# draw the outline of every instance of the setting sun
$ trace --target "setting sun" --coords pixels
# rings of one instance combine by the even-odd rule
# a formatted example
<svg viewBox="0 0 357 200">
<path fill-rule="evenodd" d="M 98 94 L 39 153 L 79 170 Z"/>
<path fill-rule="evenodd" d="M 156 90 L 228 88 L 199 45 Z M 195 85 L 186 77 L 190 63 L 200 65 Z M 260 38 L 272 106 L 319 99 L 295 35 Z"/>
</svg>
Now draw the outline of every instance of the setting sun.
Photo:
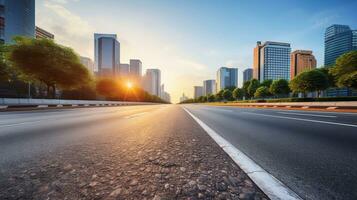
<svg viewBox="0 0 357 200">
<path fill-rule="evenodd" d="M 131 89 L 133 87 L 133 83 L 131 82 L 127 82 L 126 84 L 127 88 Z"/>
</svg>

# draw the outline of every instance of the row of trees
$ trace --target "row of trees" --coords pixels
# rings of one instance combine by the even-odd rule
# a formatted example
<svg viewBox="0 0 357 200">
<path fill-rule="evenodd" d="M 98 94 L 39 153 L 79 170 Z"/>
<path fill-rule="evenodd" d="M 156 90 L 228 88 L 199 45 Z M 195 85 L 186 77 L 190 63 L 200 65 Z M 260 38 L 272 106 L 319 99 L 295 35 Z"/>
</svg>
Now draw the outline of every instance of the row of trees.
<svg viewBox="0 0 357 200">
<path fill-rule="evenodd" d="M 10 85 L 14 83 L 22 83 L 22 87 L 31 84 L 33 89 L 37 92 L 38 97 L 57 98 L 59 93 L 62 98 L 77 99 L 100 99 L 115 100 L 138 101 L 164 102 L 159 98 L 149 94 L 138 87 L 129 88 L 120 77 L 95 78 L 87 68 L 81 64 L 79 56 L 70 48 L 57 44 L 53 40 L 43 39 L 37 39 L 22 37 L 15 37 L 13 45 L 0 45 L 0 79 L 1 85 Z"/>
<path fill-rule="evenodd" d="M 300 92 L 304 98 L 308 92 L 317 92 L 319 97 L 322 91 L 334 87 L 347 87 L 357 89 L 357 51 L 351 51 L 339 57 L 334 66 L 318 68 L 300 73 L 292 80 L 290 82 L 284 79 L 274 80 L 265 80 L 261 83 L 255 79 L 245 82 L 241 88 L 229 87 L 224 89 L 213 95 L 202 96 L 196 99 L 190 99 L 182 103 L 205 102 L 224 101 L 228 101 L 257 98 L 255 99 L 270 98 L 279 98 L 291 96 L 295 96 Z"/>
</svg>

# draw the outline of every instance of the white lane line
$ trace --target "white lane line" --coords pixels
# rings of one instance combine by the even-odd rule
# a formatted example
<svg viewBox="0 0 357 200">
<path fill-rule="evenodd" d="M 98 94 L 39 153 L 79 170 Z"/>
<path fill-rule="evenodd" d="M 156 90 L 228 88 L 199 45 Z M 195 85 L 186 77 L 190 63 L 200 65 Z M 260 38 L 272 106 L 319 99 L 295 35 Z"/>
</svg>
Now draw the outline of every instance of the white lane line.
<svg viewBox="0 0 357 200">
<path fill-rule="evenodd" d="M 334 125 L 345 126 L 357 128 L 357 125 L 352 124 L 348 124 L 342 123 L 332 122 L 317 120 L 306 119 L 291 117 L 279 116 L 266 114 L 256 113 L 247 112 L 243 112 L 241 113 L 247 114 L 258 115 L 262 116 L 278 118 L 283 119 L 287 119 L 303 121 L 311 122 L 316 123 L 320 123 Z"/>
<path fill-rule="evenodd" d="M 242 152 L 236 148 L 229 142 L 222 137 L 203 122 L 195 116 L 189 111 L 186 108 L 182 107 L 208 134 L 233 160 L 255 183 L 270 199 L 275 200 L 299 200 L 303 199 L 277 179 L 262 168 L 251 159 Z"/>
<path fill-rule="evenodd" d="M 231 110 L 222 109 L 216 108 L 217 109 L 210 108 L 201 108 L 207 110 L 217 111 L 230 112 L 234 112 Z"/>
<path fill-rule="evenodd" d="M 17 126 L 25 124 L 29 124 L 41 122 L 46 120 L 37 120 L 35 121 L 30 121 L 17 123 L 11 124 L 0 125 L 0 128 L 9 127 Z"/>
<path fill-rule="evenodd" d="M 149 112 L 142 112 L 140 113 L 139 113 L 131 115 L 125 117 L 125 119 L 129 119 L 133 118 L 138 117 L 147 113 Z"/>
<path fill-rule="evenodd" d="M 310 114 L 299 113 L 291 112 L 276 112 L 280 114 L 291 115 L 297 115 L 306 116 L 321 117 L 331 118 L 335 118 L 338 116 L 326 115 Z"/>
</svg>

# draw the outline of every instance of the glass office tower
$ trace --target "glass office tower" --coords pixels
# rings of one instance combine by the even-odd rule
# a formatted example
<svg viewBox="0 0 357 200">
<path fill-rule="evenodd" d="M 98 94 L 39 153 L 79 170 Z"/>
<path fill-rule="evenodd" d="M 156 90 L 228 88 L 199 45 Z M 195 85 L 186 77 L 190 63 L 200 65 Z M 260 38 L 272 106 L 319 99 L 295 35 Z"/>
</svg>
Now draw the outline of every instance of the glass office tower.
<svg viewBox="0 0 357 200">
<path fill-rule="evenodd" d="M 288 43 L 275 42 L 267 41 L 260 48 L 260 70 L 259 72 L 260 82 L 270 79 L 275 80 L 281 79 L 290 80 L 290 55 L 291 51 L 290 44 Z"/>
<path fill-rule="evenodd" d="M 99 74 L 97 75 L 106 76 L 114 76 L 119 74 L 120 60 L 120 44 L 117 40 L 117 36 L 114 34 L 94 34 L 95 48 L 95 71 Z"/>
<path fill-rule="evenodd" d="M 222 67 L 217 71 L 217 80 L 216 84 L 217 84 L 216 88 L 216 92 L 218 92 L 228 87 L 233 87 L 231 86 L 237 87 L 238 85 L 238 68 L 234 68 Z"/>
<path fill-rule="evenodd" d="M 13 36 L 20 36 L 35 37 L 35 0 L 0 0 L 0 41 L 4 43 L 12 43 Z"/>
<path fill-rule="evenodd" d="M 335 24 L 327 28 L 325 34 L 325 44 L 324 61 L 324 65 L 327 66 L 334 65 L 337 58 L 343 54 L 350 51 L 355 50 L 357 49 L 357 41 L 356 30 L 351 30 L 349 26 L 345 25 L 339 25 Z"/>
</svg>

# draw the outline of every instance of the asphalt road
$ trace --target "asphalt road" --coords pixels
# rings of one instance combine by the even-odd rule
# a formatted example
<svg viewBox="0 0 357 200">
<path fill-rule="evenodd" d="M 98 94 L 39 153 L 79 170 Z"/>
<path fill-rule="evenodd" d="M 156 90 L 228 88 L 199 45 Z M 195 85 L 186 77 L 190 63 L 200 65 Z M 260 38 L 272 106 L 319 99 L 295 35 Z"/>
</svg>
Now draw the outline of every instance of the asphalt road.
<svg viewBox="0 0 357 200">
<path fill-rule="evenodd" d="M 0 112 L 0 199 L 178 199 L 258 199 L 267 200 L 267 198 L 232 160 L 180 106 L 172 105 L 151 105 L 142 106 L 84 108 L 49 110 L 5 112 Z"/>
<path fill-rule="evenodd" d="M 184 105 L 188 110 L 236 147 L 247 155 L 263 168 L 280 180 L 302 197 L 306 199 L 352 199 L 357 199 L 357 114 L 324 112 L 302 111 L 225 107 L 220 107 L 197 105 Z"/>
</svg>

